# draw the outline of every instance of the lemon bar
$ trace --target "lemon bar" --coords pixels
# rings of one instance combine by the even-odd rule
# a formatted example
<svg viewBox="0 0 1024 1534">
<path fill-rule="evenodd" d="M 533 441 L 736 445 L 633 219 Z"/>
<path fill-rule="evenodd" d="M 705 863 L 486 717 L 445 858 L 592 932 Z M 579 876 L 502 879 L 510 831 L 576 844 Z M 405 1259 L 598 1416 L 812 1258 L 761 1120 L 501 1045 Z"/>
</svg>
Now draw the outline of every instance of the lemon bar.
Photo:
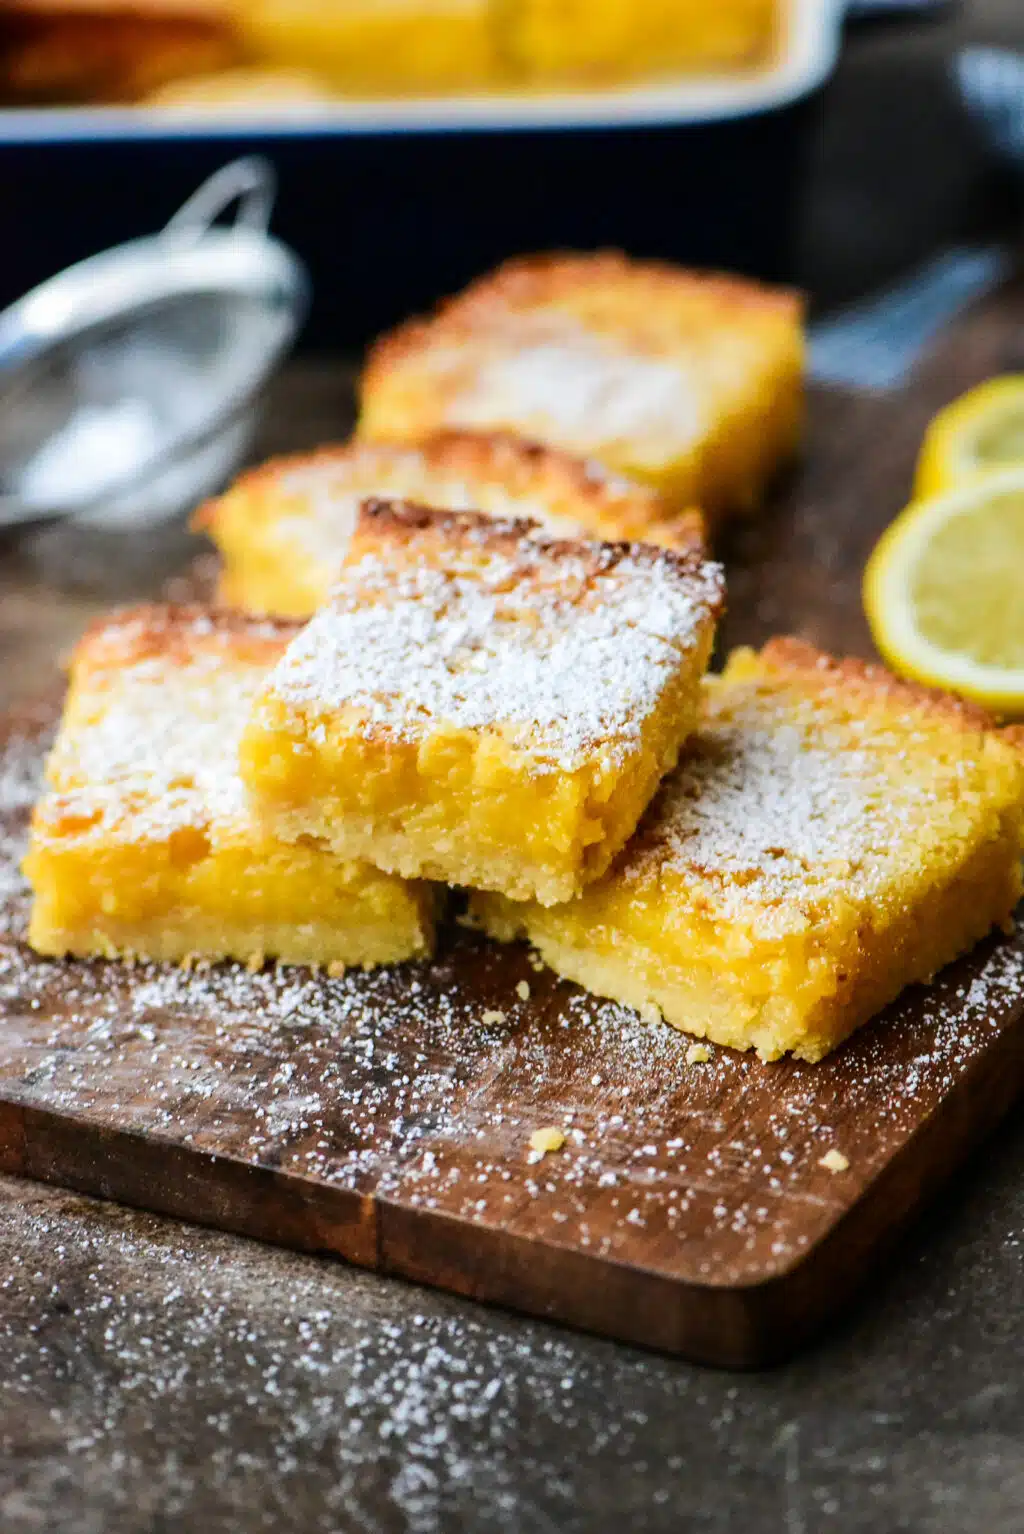
<svg viewBox="0 0 1024 1534">
<path fill-rule="evenodd" d="M 477 510 L 492 516 L 529 518 L 562 535 L 652 541 L 672 548 L 701 547 L 703 540 L 702 517 L 695 509 L 676 516 L 656 492 L 607 473 L 598 466 L 540 446 L 497 434 L 447 433 L 419 445 L 358 442 L 282 458 L 245 473 L 227 492 L 201 509 L 193 522 L 216 542 L 223 559 L 218 598 L 239 608 L 288 616 L 308 616 L 324 603 L 342 564 L 361 499 L 371 496 L 399 498 L 446 510 Z"/>
<path fill-rule="evenodd" d="M 722 599 L 721 571 L 698 557 L 645 545 L 542 540 L 534 524 L 383 502 L 364 503 L 345 565 L 329 602 L 296 637 L 267 679 L 241 744 L 241 772 L 271 831 L 292 842 L 310 836 L 329 842 L 341 857 L 368 859 L 389 872 L 488 888 L 546 903 L 567 899 L 603 870 L 634 827 L 696 719 L 700 688 Z"/>
<path fill-rule="evenodd" d="M 503 74 L 493 19 L 494 0 L 341 0 L 249 0 L 237 9 L 237 23 L 243 40 L 254 54 L 276 64 L 311 70 L 341 93 L 355 95 L 427 93 L 487 87 Z"/>
<path fill-rule="evenodd" d="M 198 74 L 230 67 L 240 56 L 231 7 L 218 0 L 4 0 L 0 8 L 0 98 L 4 105 L 66 106 L 80 102 L 128 103 L 136 101 L 183 74 Z"/>
<path fill-rule="evenodd" d="M 654 1009 L 683 1031 L 773 1059 L 787 1052 L 817 1062 L 913 981 L 924 981 L 991 930 L 1008 923 L 1021 892 L 1020 858 L 1024 836 L 1024 758 L 978 709 L 896 680 L 880 668 L 828 658 L 798 640 L 775 640 L 760 653 L 735 651 L 722 678 L 708 682 L 702 726 L 631 841 L 606 875 L 572 902 L 549 910 L 488 895 L 473 896 L 475 916 L 492 935 L 506 940 L 525 935 L 558 974 L 648 1013 Z"/>
<path fill-rule="evenodd" d="M 228 957 L 260 963 L 265 955 L 289 963 L 369 966 L 426 953 L 433 940 L 433 893 L 310 842 L 286 847 L 256 824 L 236 769 L 239 736 L 262 680 L 297 628 L 193 608 L 144 607 L 97 623 L 76 647 L 63 719 L 47 768 L 49 786 L 34 813 L 25 870 L 35 892 L 28 939 L 39 953 L 142 957 L 164 960 Z"/>
<path fill-rule="evenodd" d="M 749 66 L 768 57 L 776 33 L 778 0 L 510 0 L 504 10 L 506 44 L 517 65 L 531 77 L 603 81 L 618 80 L 645 73 Z"/>
<path fill-rule="evenodd" d="M 796 449 L 802 414 L 803 345 L 800 301 L 794 294 L 736 277 L 696 272 L 610 253 L 514 259 L 443 305 L 431 319 L 409 321 L 376 344 L 361 380 L 360 435 L 374 440 L 419 440 L 442 428 L 512 431 L 598 462 L 654 487 L 677 509 L 697 504 L 710 519 L 757 504 L 773 471 Z"/>
</svg>

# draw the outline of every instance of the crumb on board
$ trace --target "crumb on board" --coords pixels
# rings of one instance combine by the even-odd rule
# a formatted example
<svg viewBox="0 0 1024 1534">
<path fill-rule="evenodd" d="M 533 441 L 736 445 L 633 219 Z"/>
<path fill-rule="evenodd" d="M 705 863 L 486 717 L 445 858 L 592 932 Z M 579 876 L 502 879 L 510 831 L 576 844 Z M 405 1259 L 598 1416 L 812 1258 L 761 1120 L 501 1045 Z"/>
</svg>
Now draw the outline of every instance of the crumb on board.
<svg viewBox="0 0 1024 1534">
<path fill-rule="evenodd" d="M 663 1015 L 659 1007 L 654 1003 L 649 1001 L 643 1004 L 639 1009 L 640 1016 L 645 1023 L 650 1024 L 659 1024 L 663 1022 Z"/>
<path fill-rule="evenodd" d="M 265 954 L 261 951 L 255 951 L 248 956 L 246 967 L 249 973 L 255 974 L 260 972 L 264 968 L 266 961 Z"/>
<path fill-rule="evenodd" d="M 516 992 L 518 997 L 524 1002 L 528 1000 L 530 996 L 530 985 L 524 978 L 516 984 Z"/>
<path fill-rule="evenodd" d="M 849 1167 L 849 1159 L 837 1149 L 833 1148 L 826 1152 L 819 1160 L 818 1165 L 834 1173 L 846 1171 Z"/>
<path fill-rule="evenodd" d="M 694 1042 L 688 1047 L 686 1055 L 686 1064 L 705 1063 L 711 1059 L 711 1050 L 707 1044 L 700 1042 Z"/>
<path fill-rule="evenodd" d="M 565 1145 L 565 1134 L 555 1126 L 546 1126 L 533 1131 L 530 1136 L 530 1146 L 532 1155 L 538 1159 L 550 1152 L 557 1152 Z"/>
<path fill-rule="evenodd" d="M 327 974 L 330 979 L 340 979 L 344 977 L 346 970 L 345 962 L 338 960 L 330 962 L 327 967 Z"/>
<path fill-rule="evenodd" d="M 484 1010 L 482 1017 L 482 1021 L 485 1026 L 496 1025 L 502 1025 L 506 1020 L 506 1015 L 503 1011 L 495 1009 Z"/>
</svg>

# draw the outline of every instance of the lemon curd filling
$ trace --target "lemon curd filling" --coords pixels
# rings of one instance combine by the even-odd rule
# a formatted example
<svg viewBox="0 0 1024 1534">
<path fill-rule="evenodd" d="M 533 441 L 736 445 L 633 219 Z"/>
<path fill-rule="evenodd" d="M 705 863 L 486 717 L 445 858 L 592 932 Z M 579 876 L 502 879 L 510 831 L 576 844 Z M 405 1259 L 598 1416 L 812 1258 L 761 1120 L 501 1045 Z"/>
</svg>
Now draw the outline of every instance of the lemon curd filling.
<svg viewBox="0 0 1024 1534">
<path fill-rule="evenodd" d="M 504 6 L 506 41 L 513 58 L 528 75 L 594 81 L 617 80 L 647 73 L 743 66 L 762 61 L 769 52 L 779 16 L 778 0 L 641 0 L 514 0 Z"/>
<path fill-rule="evenodd" d="M 200 957 L 331 965 L 374 965 L 429 952 L 433 942 L 434 895 L 427 885 L 406 883 L 363 862 L 342 859 L 312 843 L 287 847 L 253 819 L 237 771 L 237 743 L 253 699 L 269 666 L 279 657 L 296 628 L 192 609 L 144 608 L 95 626 L 77 648 L 64 715 L 47 770 L 49 788 L 35 810 L 25 869 L 35 893 L 28 940 L 40 952 L 179 960 Z"/>
<path fill-rule="evenodd" d="M 560 83 L 599 84 L 699 70 L 744 69 L 763 66 L 770 58 L 781 19 L 780 0 L 343 0 L 250 0 L 234 18 L 247 53 L 275 65 L 311 71 L 331 89 L 354 96 L 440 93 L 470 90 L 523 90 Z"/>
<path fill-rule="evenodd" d="M 836 663 L 795 641 L 774 641 L 759 656 L 737 651 L 721 680 L 708 683 L 702 725 L 631 841 L 605 875 L 573 901 L 547 910 L 484 893 L 473 895 L 474 916 L 497 939 L 528 938 L 557 973 L 703 1037 L 773 1059 L 787 1052 L 817 1061 L 913 981 L 923 981 L 1011 915 L 1021 891 L 1020 859 L 1024 829 L 1024 769 L 1016 749 L 977 712 L 852 662 Z"/>
<path fill-rule="evenodd" d="M 298 635 L 267 679 L 241 743 L 240 768 L 259 814 L 275 834 L 290 841 L 316 836 L 345 857 L 365 858 L 390 872 L 494 889 L 547 904 L 568 898 L 602 871 L 632 831 L 696 717 L 700 682 L 710 649 L 722 591 L 717 567 L 651 547 L 543 541 L 528 524 L 380 503 L 364 508 L 342 576 L 328 605 Z"/>
</svg>

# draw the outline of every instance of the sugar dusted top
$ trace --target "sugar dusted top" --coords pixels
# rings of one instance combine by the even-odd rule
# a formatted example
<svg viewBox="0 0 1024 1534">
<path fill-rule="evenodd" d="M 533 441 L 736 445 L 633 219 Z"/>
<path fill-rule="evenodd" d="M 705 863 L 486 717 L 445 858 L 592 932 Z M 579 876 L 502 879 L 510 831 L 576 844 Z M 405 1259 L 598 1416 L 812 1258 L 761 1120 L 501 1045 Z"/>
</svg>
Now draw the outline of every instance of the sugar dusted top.
<svg viewBox="0 0 1024 1534">
<path fill-rule="evenodd" d="M 61 727 L 46 769 L 51 789 L 41 803 L 36 827 L 162 838 L 182 827 L 222 828 L 248 817 L 243 786 L 237 774 L 237 744 L 268 666 L 280 655 L 297 626 L 193 608 L 143 607 L 94 625 L 77 648 L 72 665 L 72 684 Z"/>
<path fill-rule="evenodd" d="M 205 506 L 196 517 L 196 526 L 216 532 L 226 519 L 236 518 L 247 528 L 270 518 L 287 541 L 315 561 L 339 560 L 356 521 L 361 501 L 370 495 L 412 499 L 441 509 L 482 511 L 493 517 L 529 518 L 560 538 L 576 535 L 583 529 L 615 528 L 614 536 L 643 537 L 669 532 L 676 546 L 698 546 L 703 542 L 700 514 L 694 510 L 668 521 L 668 509 L 654 490 L 621 478 L 597 464 L 524 439 L 495 432 L 441 432 L 417 445 L 360 441 L 278 459 L 247 472 L 223 496 Z"/>
<path fill-rule="evenodd" d="M 294 640 L 268 681 L 268 692 L 315 719 L 344 709 L 360 730 L 413 741 L 440 728 L 500 731 L 509 743 L 530 753 L 535 763 L 574 771 L 599 750 L 612 763 L 630 750 L 679 669 L 694 667 L 723 601 L 719 567 L 646 545 L 577 543 L 540 539 L 533 523 L 489 519 L 470 513 L 440 513 L 384 502 L 370 502 L 364 508 L 345 568 L 330 602 Z"/>
<path fill-rule="evenodd" d="M 707 430 L 705 403 L 686 360 L 646 355 L 611 337 L 594 334 L 571 316 L 543 314 L 509 327 L 505 345 L 495 336 L 475 354 L 472 376 L 455 385 L 448 418 L 472 429 L 516 421 L 527 431 L 556 440 L 575 451 L 587 453 L 598 443 L 628 442 L 644 449 L 655 464 L 669 451 L 678 453 L 691 447 Z M 454 346 L 437 345 L 425 363 L 443 386 L 456 381 L 464 360 Z"/>
<path fill-rule="evenodd" d="M 639 885 L 672 874 L 702 894 L 709 908 L 730 919 L 757 918 L 774 926 L 798 921 L 812 908 L 838 897 L 867 902 L 884 899 L 909 867 L 926 870 L 945 854 L 956 858 L 961 836 L 977 836 L 988 818 L 1024 812 L 1024 781 L 1019 764 L 974 711 L 898 683 L 885 672 L 853 662 L 835 663 L 802 644 L 775 640 L 759 658 L 738 656 L 723 680 L 710 683 L 704 721 L 619 861 L 618 874 Z"/>
<path fill-rule="evenodd" d="M 793 353 L 801 319 L 797 295 L 730 275 L 693 271 L 606 251 L 584 255 L 554 254 L 514 258 L 440 306 L 431 318 L 408 321 L 374 346 L 362 381 L 363 421 L 371 434 L 395 435 L 395 413 L 408 424 L 515 428 L 581 453 L 626 443 L 639 461 L 652 468 L 692 448 L 704 435 L 719 400 L 731 398 L 779 352 Z"/>
</svg>

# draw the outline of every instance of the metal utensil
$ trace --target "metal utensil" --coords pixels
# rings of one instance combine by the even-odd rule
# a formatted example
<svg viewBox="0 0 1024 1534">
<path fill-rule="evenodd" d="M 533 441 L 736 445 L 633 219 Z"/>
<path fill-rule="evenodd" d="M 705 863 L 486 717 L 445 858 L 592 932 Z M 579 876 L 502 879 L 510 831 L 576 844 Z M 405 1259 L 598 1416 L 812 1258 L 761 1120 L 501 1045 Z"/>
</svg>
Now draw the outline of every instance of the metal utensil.
<svg viewBox="0 0 1024 1534">
<path fill-rule="evenodd" d="M 267 232 L 275 191 L 273 168 L 261 158 L 248 158 L 226 165 L 198 189 L 159 234 L 113 248 L 59 273 L 0 314 L 0 526 L 61 516 L 105 526 L 127 526 L 167 519 L 191 506 L 222 483 L 237 466 L 252 436 L 261 389 L 295 337 L 308 307 L 308 279 L 299 258 Z M 214 221 L 233 204 L 238 204 L 234 222 L 217 228 Z"/>
</svg>

